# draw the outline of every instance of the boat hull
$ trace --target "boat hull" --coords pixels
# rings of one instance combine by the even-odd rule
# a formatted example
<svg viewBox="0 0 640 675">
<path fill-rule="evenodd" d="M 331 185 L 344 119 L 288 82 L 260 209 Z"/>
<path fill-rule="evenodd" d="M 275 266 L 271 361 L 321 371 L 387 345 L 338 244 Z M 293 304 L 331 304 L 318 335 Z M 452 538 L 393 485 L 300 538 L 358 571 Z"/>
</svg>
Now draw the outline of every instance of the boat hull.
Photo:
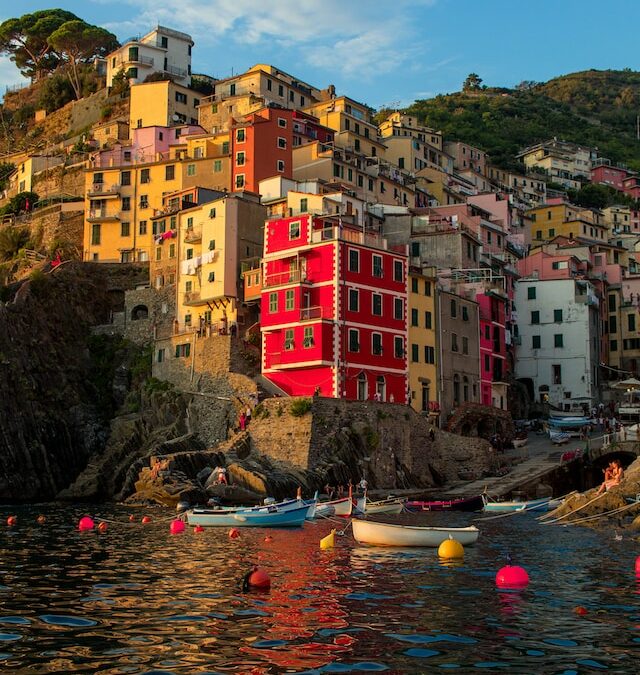
<svg viewBox="0 0 640 675">
<path fill-rule="evenodd" d="M 549 510 L 551 501 L 550 498 L 545 498 L 541 499 L 524 501 L 485 502 L 484 511 L 492 513 L 526 511 L 545 511 Z"/>
<path fill-rule="evenodd" d="M 334 515 L 339 516 L 347 517 L 351 515 L 353 507 L 352 497 L 346 497 L 341 499 L 328 502 L 323 502 L 322 505 L 329 505 L 333 506 L 334 510 Z"/>
<path fill-rule="evenodd" d="M 260 511 L 238 510 L 234 512 L 203 509 L 195 509 L 187 512 L 187 521 L 189 525 L 200 525 L 206 527 L 299 527 L 305 522 L 309 506 L 303 505 L 295 509 L 285 510 Z"/>
<path fill-rule="evenodd" d="M 411 511 L 443 511 L 447 510 L 464 511 L 478 511 L 482 510 L 484 503 L 481 494 L 473 497 L 449 500 L 421 501 L 414 501 L 406 502 L 405 507 Z"/>
<path fill-rule="evenodd" d="M 359 544 L 375 546 L 408 547 L 438 547 L 445 540 L 453 538 L 464 546 L 471 545 L 477 541 L 479 534 L 479 530 L 473 526 L 462 528 L 430 527 L 408 526 L 360 520 L 353 520 L 353 534 L 355 539 Z"/>
<path fill-rule="evenodd" d="M 391 502 L 389 503 L 366 503 L 365 508 L 365 515 L 380 514 L 400 514 L 403 510 L 403 502 Z"/>
</svg>

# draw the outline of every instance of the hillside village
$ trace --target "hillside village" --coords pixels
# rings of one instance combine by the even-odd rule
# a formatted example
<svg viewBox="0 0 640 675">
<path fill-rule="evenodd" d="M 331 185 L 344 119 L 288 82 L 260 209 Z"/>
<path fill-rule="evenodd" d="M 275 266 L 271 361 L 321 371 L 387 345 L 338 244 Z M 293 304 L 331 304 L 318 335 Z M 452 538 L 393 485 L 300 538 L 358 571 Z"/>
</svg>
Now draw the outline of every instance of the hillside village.
<svg viewBox="0 0 640 675">
<path fill-rule="evenodd" d="M 267 392 L 285 397 L 321 397 L 408 404 L 435 427 L 487 438 L 497 430 L 495 410 L 521 418 L 548 406 L 581 413 L 610 398 L 609 381 L 638 375 L 640 288 L 640 176 L 590 147 L 549 137 L 519 151 L 516 170 L 499 167 L 483 149 L 446 136 L 413 113 L 387 110 L 384 117 L 328 84 L 323 90 L 271 65 L 261 64 L 221 81 L 201 75 L 192 87 L 191 56 L 195 46 L 190 35 L 159 25 L 141 38 L 132 39 L 92 63 L 106 86 L 55 111 L 34 109 L 25 146 L 0 158 L 5 171 L 0 238 L 4 284 L 64 266 L 68 261 L 144 267 L 147 281 L 115 297 L 109 319 L 99 330 L 152 346 L 153 376 L 194 392 L 220 374 L 222 343 L 259 377 L 256 391 L 233 390 L 243 408 Z M 571 202 L 586 185 L 602 185 L 621 198 L 600 209 Z"/>
</svg>

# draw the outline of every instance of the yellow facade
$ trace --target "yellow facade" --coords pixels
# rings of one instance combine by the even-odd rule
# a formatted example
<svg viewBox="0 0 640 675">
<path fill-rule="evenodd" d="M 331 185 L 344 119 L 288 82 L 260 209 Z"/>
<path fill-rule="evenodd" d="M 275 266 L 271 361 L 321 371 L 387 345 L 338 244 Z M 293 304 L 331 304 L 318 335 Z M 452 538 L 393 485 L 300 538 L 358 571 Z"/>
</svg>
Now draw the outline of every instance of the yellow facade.
<svg viewBox="0 0 640 675">
<path fill-rule="evenodd" d="M 582 238 L 606 242 L 608 238 L 609 229 L 600 215 L 596 212 L 562 202 L 558 204 L 544 204 L 527 211 L 527 215 L 531 220 L 531 242 L 539 242 L 552 239 L 557 236 L 564 236 L 570 239 L 577 238 Z"/>
<path fill-rule="evenodd" d="M 238 294 L 242 260 L 261 257 L 263 246 L 262 230 L 266 209 L 260 204 L 257 196 L 246 193 L 235 193 L 193 208 L 182 211 L 178 214 L 178 248 L 176 316 L 180 330 L 187 330 L 191 327 L 209 332 L 223 332 L 239 321 Z"/>
<path fill-rule="evenodd" d="M 436 338 L 437 332 L 437 313 L 435 309 L 436 281 L 435 269 L 421 271 L 416 268 L 410 268 L 408 278 L 408 342 L 407 353 L 411 407 L 418 412 L 434 416 L 438 415 L 434 403 L 438 403 L 437 348 Z"/>
<path fill-rule="evenodd" d="M 84 259 L 101 262 L 120 262 L 149 261 L 153 248 L 153 231 L 151 219 L 155 212 L 162 209 L 162 198 L 164 194 L 192 186 L 215 188 L 217 180 L 214 170 L 214 158 L 196 159 L 172 159 L 150 164 L 135 164 L 87 170 L 85 179 L 86 191 L 85 204 Z"/>
<path fill-rule="evenodd" d="M 177 123 L 198 124 L 198 108 L 202 97 L 200 93 L 178 84 L 166 80 L 132 85 L 130 91 L 130 102 L 129 121 L 130 129 L 153 126 L 171 126 Z"/>
</svg>

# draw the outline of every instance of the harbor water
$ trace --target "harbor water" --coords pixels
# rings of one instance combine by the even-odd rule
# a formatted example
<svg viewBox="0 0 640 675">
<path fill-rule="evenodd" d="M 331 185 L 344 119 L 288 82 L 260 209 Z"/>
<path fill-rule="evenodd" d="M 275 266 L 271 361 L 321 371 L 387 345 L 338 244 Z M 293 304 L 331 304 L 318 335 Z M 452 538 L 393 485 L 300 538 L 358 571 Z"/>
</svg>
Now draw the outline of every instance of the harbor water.
<svg viewBox="0 0 640 675">
<path fill-rule="evenodd" d="M 357 546 L 348 527 L 333 549 L 320 551 L 319 540 L 329 532 L 332 522 L 308 523 L 300 530 L 241 529 L 239 539 L 229 539 L 226 528 L 170 535 L 167 511 L 145 511 L 116 507 L 39 506 L 6 508 L 2 510 L 0 598 L 0 670 L 12 673 L 188 674 L 221 673 L 423 673 L 444 671 L 530 673 L 638 673 L 640 648 L 640 585 L 633 568 L 640 546 L 630 533 L 540 524 L 530 513 L 476 523 L 482 532 L 477 545 L 467 548 L 462 563 L 441 563 L 434 549 L 395 550 Z M 497 570 L 505 564 L 507 553 L 530 573 L 530 585 L 523 591 L 499 591 L 494 583 Z M 426 514 L 403 516 L 411 524 L 465 526 L 482 514 Z M 242 593 L 239 581 L 255 563 L 271 576 L 271 591 Z M 86 513 L 111 520 L 107 532 L 77 532 L 78 519 Z M 15 527 L 4 526 L 8 514 L 19 516 Z M 143 526 L 138 520 L 147 512 L 154 520 Z M 38 514 L 47 515 L 45 524 L 36 524 Z M 138 522 L 128 523 L 133 512 Z"/>
</svg>

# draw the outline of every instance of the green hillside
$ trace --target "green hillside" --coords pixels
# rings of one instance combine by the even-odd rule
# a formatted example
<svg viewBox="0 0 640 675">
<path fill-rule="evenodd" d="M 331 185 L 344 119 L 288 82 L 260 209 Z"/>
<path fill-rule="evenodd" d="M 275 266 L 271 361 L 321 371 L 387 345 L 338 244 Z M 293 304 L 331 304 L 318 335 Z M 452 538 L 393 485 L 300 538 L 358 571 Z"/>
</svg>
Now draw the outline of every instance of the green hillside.
<svg viewBox="0 0 640 675">
<path fill-rule="evenodd" d="M 640 171 L 640 142 L 636 137 L 636 116 L 640 111 L 640 72 L 628 70 L 618 71 L 602 71 L 590 70 L 559 77 L 544 83 L 525 83 L 516 89 L 475 89 L 414 102 L 406 111 L 415 115 L 426 125 L 442 131 L 446 137 L 475 145 L 489 153 L 493 162 L 502 168 L 517 169 L 521 167 L 515 159 L 517 152 L 525 146 L 554 137 L 598 148 L 599 154 Z"/>
</svg>

